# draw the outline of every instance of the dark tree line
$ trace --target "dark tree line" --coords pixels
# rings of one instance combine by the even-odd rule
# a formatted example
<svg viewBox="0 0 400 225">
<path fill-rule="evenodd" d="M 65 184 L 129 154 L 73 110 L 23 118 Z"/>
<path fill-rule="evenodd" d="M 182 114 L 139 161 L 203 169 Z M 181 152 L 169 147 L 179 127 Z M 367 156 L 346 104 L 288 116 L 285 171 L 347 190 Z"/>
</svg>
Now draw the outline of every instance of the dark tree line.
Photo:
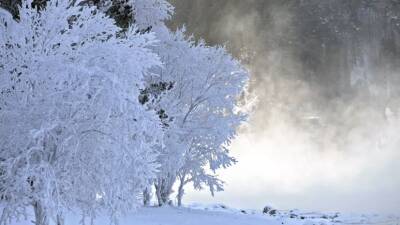
<svg viewBox="0 0 400 225">
<path fill-rule="evenodd" d="M 202 36 L 212 43 L 217 43 L 221 40 L 229 40 L 228 45 L 237 55 L 245 47 L 257 52 L 257 57 L 263 57 L 265 53 L 278 49 L 285 51 L 290 51 L 296 62 L 300 62 L 304 72 L 303 79 L 325 86 L 327 98 L 347 93 L 349 89 L 348 75 L 353 66 L 365 53 L 366 45 L 373 52 L 378 53 L 369 59 L 377 68 L 385 66 L 393 70 L 399 69 L 400 61 L 400 0 L 328 0 L 324 1 L 314 0 L 270 0 L 266 1 L 260 0 L 241 1 L 237 0 L 208 1 L 198 0 L 191 1 L 173 0 L 177 7 L 176 24 L 186 23 L 189 31 Z M 225 25 L 232 27 L 224 30 Z M 285 25 L 285 20 L 291 20 Z M 282 26 L 278 30 L 276 26 Z M 338 84 L 332 86 L 332 82 Z"/>
</svg>

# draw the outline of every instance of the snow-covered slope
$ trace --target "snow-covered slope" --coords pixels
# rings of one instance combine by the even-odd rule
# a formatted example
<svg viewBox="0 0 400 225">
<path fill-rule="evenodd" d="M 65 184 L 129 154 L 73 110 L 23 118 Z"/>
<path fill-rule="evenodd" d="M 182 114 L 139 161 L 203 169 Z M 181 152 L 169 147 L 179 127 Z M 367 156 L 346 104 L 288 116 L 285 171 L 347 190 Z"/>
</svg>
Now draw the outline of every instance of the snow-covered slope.
<svg viewBox="0 0 400 225">
<path fill-rule="evenodd" d="M 159 208 L 153 207 L 140 209 L 135 213 L 120 219 L 120 225 L 332 225 L 346 225 L 351 224 L 356 225 L 400 225 L 400 219 L 397 217 L 386 217 L 375 215 L 345 215 L 338 213 L 333 214 L 313 213 L 302 212 L 298 210 L 284 211 L 277 210 L 273 215 L 267 214 L 254 210 L 241 210 L 229 208 L 223 205 L 208 205 L 208 206 L 196 204 L 183 208 L 165 207 Z M 68 216 L 65 225 L 75 225 L 79 224 L 80 218 L 72 216 Z M 95 221 L 95 225 L 108 225 L 110 221 L 106 218 L 99 218 Z M 17 223 L 13 223 L 13 225 L 31 225 L 31 221 L 22 221 Z"/>
</svg>

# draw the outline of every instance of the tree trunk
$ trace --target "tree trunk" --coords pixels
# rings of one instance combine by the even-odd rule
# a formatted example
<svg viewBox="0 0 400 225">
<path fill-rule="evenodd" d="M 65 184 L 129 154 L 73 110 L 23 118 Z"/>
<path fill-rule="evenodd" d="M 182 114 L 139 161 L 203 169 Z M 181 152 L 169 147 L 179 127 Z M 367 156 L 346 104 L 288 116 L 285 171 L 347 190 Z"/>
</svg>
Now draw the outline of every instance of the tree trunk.
<svg viewBox="0 0 400 225">
<path fill-rule="evenodd" d="M 161 206 L 169 203 L 170 196 L 172 192 L 172 187 L 174 183 L 175 179 L 175 177 L 169 176 L 166 178 L 159 178 L 156 183 L 155 185 L 156 191 L 156 195 L 158 202 L 159 206 Z"/>
<path fill-rule="evenodd" d="M 40 202 L 34 202 L 33 206 L 35 215 L 35 225 L 49 225 L 49 223 L 45 210 L 43 206 Z"/>
<path fill-rule="evenodd" d="M 163 204 L 161 194 L 161 188 L 159 184 L 155 184 L 156 194 L 157 199 L 159 207 L 160 206 L 164 205 Z"/>
<path fill-rule="evenodd" d="M 182 205 L 182 200 L 184 193 L 184 180 L 180 180 L 180 182 L 178 190 L 177 198 L 178 202 L 178 206 L 181 207 Z"/>
<path fill-rule="evenodd" d="M 149 206 L 150 204 L 151 194 L 149 190 L 149 188 L 146 188 L 143 192 L 143 202 L 144 206 Z"/>
<path fill-rule="evenodd" d="M 58 215 L 57 213 L 57 225 L 64 225 L 65 221 L 63 214 L 59 213 Z"/>
</svg>

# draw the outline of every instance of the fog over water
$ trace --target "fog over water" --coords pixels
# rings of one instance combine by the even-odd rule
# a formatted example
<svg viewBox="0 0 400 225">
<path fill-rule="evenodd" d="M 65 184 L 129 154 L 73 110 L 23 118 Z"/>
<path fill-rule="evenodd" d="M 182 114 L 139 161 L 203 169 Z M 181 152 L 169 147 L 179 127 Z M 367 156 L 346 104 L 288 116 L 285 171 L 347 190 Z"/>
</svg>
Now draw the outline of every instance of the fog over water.
<svg viewBox="0 0 400 225">
<path fill-rule="evenodd" d="M 373 0 L 307 0 L 173 0 L 176 10 L 172 28 L 186 24 L 188 32 L 205 39 L 209 44 L 226 44 L 229 50 L 243 61 L 252 74 L 248 97 L 251 101 L 253 110 L 247 124 L 240 129 L 238 137 L 231 146 L 232 154 L 240 161 L 237 165 L 221 173 L 221 178 L 226 181 L 225 192 L 219 193 L 213 198 L 206 193 L 188 192 L 185 202 L 222 202 L 236 207 L 249 208 L 260 208 L 267 204 L 282 208 L 295 208 L 336 211 L 400 213 L 400 97 L 400 0 Z"/>
</svg>

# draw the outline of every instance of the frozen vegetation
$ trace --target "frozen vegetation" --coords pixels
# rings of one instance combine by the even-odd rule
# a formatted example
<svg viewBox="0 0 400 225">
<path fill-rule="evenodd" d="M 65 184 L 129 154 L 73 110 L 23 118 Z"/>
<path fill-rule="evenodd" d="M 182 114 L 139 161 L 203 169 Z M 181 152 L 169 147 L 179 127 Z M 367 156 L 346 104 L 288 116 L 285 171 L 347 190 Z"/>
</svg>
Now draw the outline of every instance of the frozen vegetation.
<svg viewBox="0 0 400 225">
<path fill-rule="evenodd" d="M 236 134 L 236 129 L 246 118 L 246 112 L 239 109 L 240 97 L 245 90 L 249 73 L 221 46 L 209 46 L 186 35 L 184 28 L 172 32 L 163 22 L 169 19 L 174 9 L 166 0 L 99 1 L 39 0 L 24 0 L 15 6 L 19 9 L 13 13 L 0 8 L 0 196 L 3 207 L 0 223 L 12 223 L 33 211 L 36 225 L 46 225 L 52 222 L 62 225 L 70 212 L 76 212 L 84 218 L 93 219 L 100 215 L 107 215 L 112 223 L 117 223 L 122 215 L 131 212 L 139 206 L 148 204 L 152 195 L 156 196 L 159 207 L 169 203 L 174 183 L 178 183 L 177 197 L 179 206 L 184 195 L 184 186 L 191 184 L 196 189 L 208 188 L 211 194 L 223 190 L 223 182 L 217 177 L 217 170 L 233 165 L 236 161 L 229 153 L 228 146 Z"/>
<path fill-rule="evenodd" d="M 310 213 L 297 210 L 284 211 L 267 207 L 262 210 L 235 210 L 222 205 L 181 207 L 186 188 L 189 184 L 196 190 L 206 189 L 213 195 L 225 187 L 218 175 L 219 170 L 235 165 L 236 159 L 230 154 L 229 147 L 239 128 L 247 119 L 249 113 L 246 100 L 249 76 L 247 69 L 222 46 L 212 46 L 187 34 L 185 27 L 172 31 L 165 23 L 172 17 L 175 8 L 165 0 L 32 0 L 10 1 L 0 0 L 0 204 L 2 210 L 0 224 L 26 225 L 109 224 L 134 225 L 188 225 L 219 224 L 223 225 L 294 224 L 396 224 L 397 218 L 371 215 L 346 215 L 338 213 Z M 172 206 L 172 199 L 177 199 L 177 207 Z M 150 206 L 153 197 L 157 203 Z"/>
</svg>

